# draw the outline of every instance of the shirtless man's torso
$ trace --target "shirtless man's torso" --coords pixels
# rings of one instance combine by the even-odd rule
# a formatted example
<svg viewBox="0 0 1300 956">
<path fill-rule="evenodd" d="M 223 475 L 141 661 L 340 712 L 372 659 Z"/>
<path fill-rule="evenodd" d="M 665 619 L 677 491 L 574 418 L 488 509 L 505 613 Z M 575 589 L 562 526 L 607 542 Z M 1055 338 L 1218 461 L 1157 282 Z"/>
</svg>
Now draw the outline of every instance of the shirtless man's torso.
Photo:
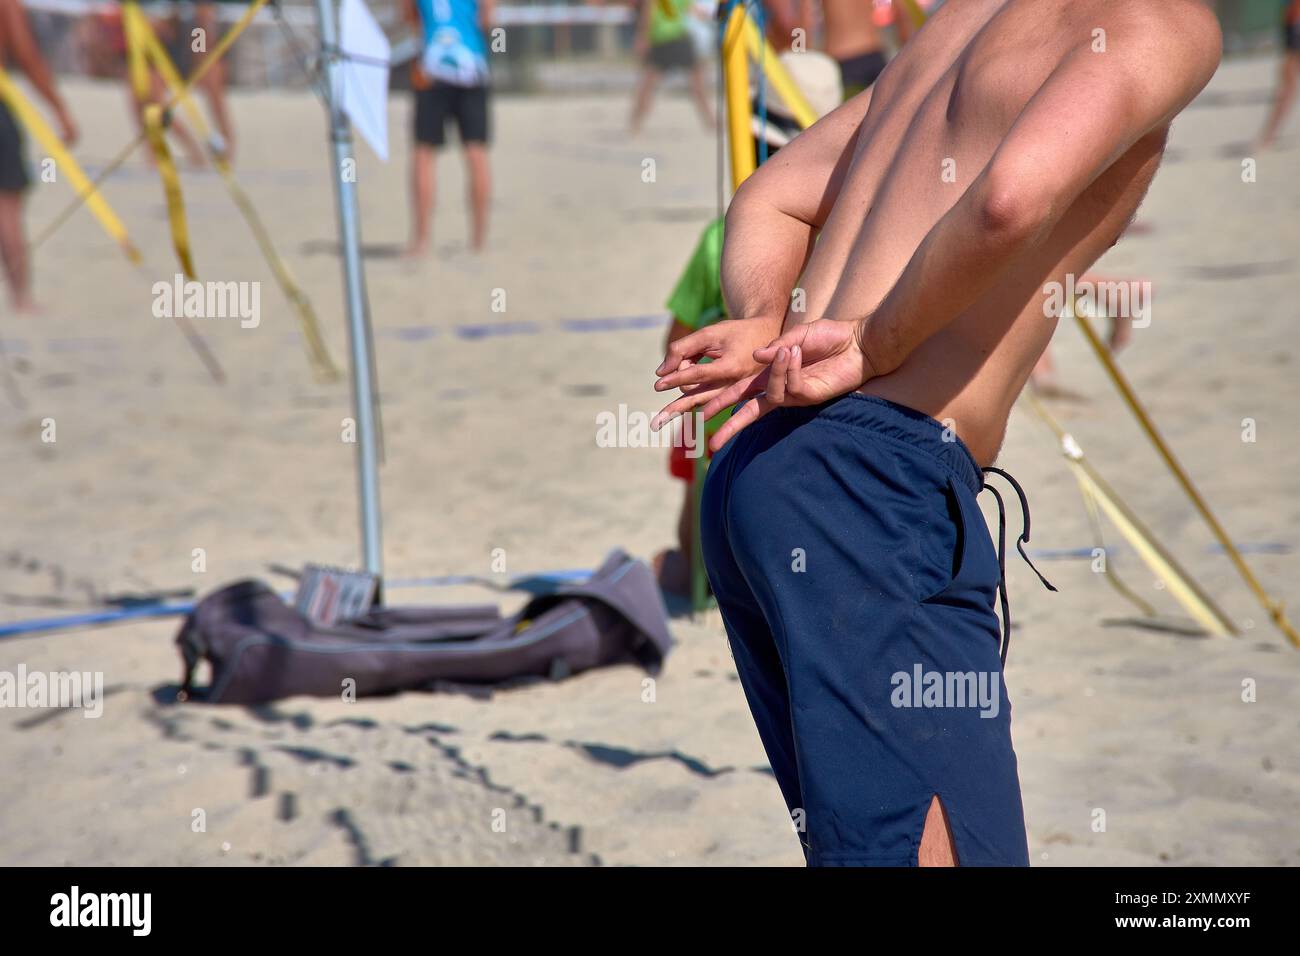
<svg viewBox="0 0 1300 956">
<path fill-rule="evenodd" d="M 874 87 L 828 116 L 742 186 L 729 213 L 723 281 L 734 315 L 766 318 L 767 328 L 749 332 L 751 342 L 771 331 L 774 311 L 784 315 L 786 332 L 815 319 L 865 321 L 875 372 L 861 389 L 954 423 L 982 465 L 995 459 L 1012 405 L 1056 326 L 1043 312 L 1043 284 L 1082 274 L 1117 238 L 1133 216 L 1158 166 L 1171 120 L 1212 76 L 1221 51 L 1217 22 L 1208 8 L 1191 0 L 1114 4 L 1099 0 L 949 0 L 890 64 Z M 698 376 L 704 365 L 664 375 L 659 388 L 722 381 Z M 784 314 L 795 282 L 806 292 L 807 312 Z M 679 365 L 693 343 L 683 342 Z"/>
</svg>

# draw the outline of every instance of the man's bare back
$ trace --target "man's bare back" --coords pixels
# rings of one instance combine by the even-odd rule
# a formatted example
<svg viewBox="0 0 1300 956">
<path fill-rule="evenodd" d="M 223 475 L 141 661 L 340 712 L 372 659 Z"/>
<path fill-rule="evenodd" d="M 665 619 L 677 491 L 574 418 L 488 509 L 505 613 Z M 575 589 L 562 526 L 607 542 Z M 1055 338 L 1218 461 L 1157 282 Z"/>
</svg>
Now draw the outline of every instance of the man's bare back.
<svg viewBox="0 0 1300 956">
<path fill-rule="evenodd" d="M 840 276 L 854 236 L 857 248 L 870 249 L 855 280 L 824 306 L 824 318 L 871 312 L 886 294 L 924 236 L 955 203 L 976 173 L 984 168 L 1023 108 L 1064 57 L 1081 48 L 1102 61 L 1109 53 L 1090 53 L 1092 29 L 1106 30 L 1109 49 L 1124 49 L 1124 32 L 1142 25 L 1121 23 L 1114 4 L 1043 0 L 979 1 L 946 5 L 879 79 L 876 97 L 889 107 L 868 111 L 844 190 L 858 192 L 868 211 L 863 221 L 856 207 L 838 206 L 823 229 L 820 247 L 810 266 L 809 285 L 828 273 Z M 1156 172 L 1168 124 L 1147 134 L 1083 192 L 1049 234 L 1003 273 L 996 284 L 948 325 L 921 344 L 895 372 L 868 381 L 862 390 L 907 405 L 941 420 L 949 417 L 982 464 L 991 463 L 1001 442 L 1010 408 L 1054 330 L 1055 320 L 1043 316 L 1041 286 L 1070 272 L 1080 276 L 1120 236 Z M 1051 7 L 1070 26 L 1046 46 L 1033 21 L 1015 16 L 1017 7 Z"/>
<path fill-rule="evenodd" d="M 674 414 L 702 404 L 707 415 L 745 395 L 759 395 L 716 437 L 718 445 L 774 406 L 817 404 L 855 388 L 948 420 L 982 465 L 993 462 L 1001 443 L 1011 407 L 1052 334 L 1056 319 L 1044 316 L 1043 284 L 1082 274 L 1118 237 L 1135 212 L 1159 164 L 1170 121 L 1213 75 L 1221 44 L 1214 14 L 1194 0 L 1157 0 L 1120 4 L 1097 0 L 950 0 L 888 66 L 872 90 L 853 99 L 779 153 L 737 193 L 728 216 L 722 278 L 732 315 L 752 326 L 717 329 L 713 342 L 682 340 L 660 368 L 658 389 L 687 386 L 688 395 L 667 407 Z M 796 281 L 807 297 L 805 312 L 785 309 Z M 776 312 L 784 313 L 783 336 L 769 346 L 759 340 L 774 330 Z M 700 354 L 715 359 L 711 365 L 694 364 Z"/>
<path fill-rule="evenodd" d="M 874 22 L 872 5 L 861 0 L 822 0 L 821 6 L 825 33 L 825 52 L 837 60 L 842 60 L 880 50 L 882 46 L 880 31 Z"/>
</svg>

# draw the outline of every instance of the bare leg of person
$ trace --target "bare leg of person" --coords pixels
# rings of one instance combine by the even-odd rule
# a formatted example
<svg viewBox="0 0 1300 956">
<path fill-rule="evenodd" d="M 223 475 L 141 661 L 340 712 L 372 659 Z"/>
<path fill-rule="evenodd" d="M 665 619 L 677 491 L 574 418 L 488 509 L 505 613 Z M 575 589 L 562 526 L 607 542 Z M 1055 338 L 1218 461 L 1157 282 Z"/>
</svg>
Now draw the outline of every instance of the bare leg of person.
<svg viewBox="0 0 1300 956">
<path fill-rule="evenodd" d="M 168 129 L 178 140 L 191 166 L 199 168 L 206 166 L 206 153 L 196 137 L 179 117 L 177 109 L 170 111 L 171 120 Z M 167 103 L 170 93 L 160 75 L 155 74 L 153 77 L 154 103 Z"/>
<path fill-rule="evenodd" d="M 1029 384 L 1034 393 L 1042 398 L 1076 402 L 1087 402 L 1088 398 L 1085 394 L 1069 388 L 1060 382 L 1050 346 L 1043 352 L 1031 373 Z"/>
<path fill-rule="evenodd" d="M 203 87 L 209 103 L 217 129 L 223 141 L 225 156 L 228 161 L 233 161 L 235 141 L 234 129 L 225 94 L 224 64 L 217 62 L 203 79 Z"/>
<path fill-rule="evenodd" d="M 225 155 L 228 161 L 233 161 L 234 147 L 234 127 L 229 112 L 225 95 L 225 62 L 218 61 L 209 68 L 202 82 L 205 95 L 208 100 L 218 132 L 223 139 Z M 219 31 L 219 27 L 213 3 L 201 3 L 196 12 L 196 24 L 204 30 L 211 45 L 215 45 Z"/>
<path fill-rule="evenodd" d="M 715 124 L 715 119 L 710 101 L 705 79 L 705 70 L 703 64 L 697 64 L 691 69 L 689 80 L 691 92 L 701 119 L 707 129 L 712 129 Z"/>
<path fill-rule="evenodd" d="M 640 130 L 650 107 L 659 78 L 659 72 L 651 67 L 645 67 L 642 71 L 634 98 L 632 114 L 630 124 L 630 131 L 634 134 Z"/>
<path fill-rule="evenodd" d="M 436 149 L 431 146 L 417 143 L 412 151 L 411 162 L 412 202 L 412 236 L 407 255 L 414 256 L 422 254 L 428 246 L 430 222 L 435 196 L 435 171 Z"/>
<path fill-rule="evenodd" d="M 934 796 L 928 810 L 918 853 L 918 867 L 956 867 L 958 862 L 947 818 L 938 796 Z"/>
<path fill-rule="evenodd" d="M 667 593 L 688 596 L 691 592 L 690 558 L 692 551 L 694 516 L 692 504 L 693 495 L 691 486 L 687 484 L 678 523 L 678 548 L 661 551 L 654 558 L 652 564 L 655 575 L 661 589 Z"/>
<path fill-rule="evenodd" d="M 1256 144 L 1259 148 L 1269 148 L 1274 144 L 1278 132 L 1290 109 L 1293 102 L 1297 78 L 1300 73 L 1300 53 L 1289 52 L 1284 55 L 1273 104 L 1264 128 Z"/>
<path fill-rule="evenodd" d="M 471 247 L 476 251 L 481 251 L 485 244 L 488 225 L 490 190 L 490 171 L 487 146 L 481 142 L 465 143 L 464 150 L 469 181 L 469 200 L 471 220 Z"/>
<path fill-rule="evenodd" d="M 21 313 L 35 312 L 35 303 L 31 300 L 28 255 L 22 217 L 23 198 L 20 192 L 0 191 L 0 254 L 15 310 Z"/>
</svg>

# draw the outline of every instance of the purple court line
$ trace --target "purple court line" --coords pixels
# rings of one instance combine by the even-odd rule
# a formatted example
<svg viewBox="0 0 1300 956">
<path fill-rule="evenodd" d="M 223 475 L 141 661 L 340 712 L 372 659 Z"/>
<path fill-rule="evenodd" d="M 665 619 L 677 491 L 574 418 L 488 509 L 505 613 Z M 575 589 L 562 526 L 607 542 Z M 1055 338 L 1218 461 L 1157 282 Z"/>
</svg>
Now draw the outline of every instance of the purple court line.
<svg viewBox="0 0 1300 956">
<path fill-rule="evenodd" d="M 668 322 L 667 314 L 657 314 L 629 316 L 561 319 L 556 323 L 561 331 L 575 333 L 598 333 L 661 328 Z M 527 321 L 518 322 L 461 324 L 450 328 L 451 333 L 463 340 L 476 341 L 491 338 L 538 334 L 544 330 L 542 323 Z M 380 336 L 407 342 L 426 341 L 437 337 L 444 331 L 437 326 L 417 325 L 377 330 Z"/>
<path fill-rule="evenodd" d="M 560 325 L 565 331 L 585 333 L 590 332 L 601 332 L 664 327 L 667 321 L 667 314 L 647 315 L 623 317 L 562 319 Z"/>
<path fill-rule="evenodd" d="M 459 339 L 478 340 L 489 338 L 536 334 L 542 330 L 537 323 L 522 321 L 497 324 L 460 325 L 455 327 L 455 333 Z"/>
</svg>

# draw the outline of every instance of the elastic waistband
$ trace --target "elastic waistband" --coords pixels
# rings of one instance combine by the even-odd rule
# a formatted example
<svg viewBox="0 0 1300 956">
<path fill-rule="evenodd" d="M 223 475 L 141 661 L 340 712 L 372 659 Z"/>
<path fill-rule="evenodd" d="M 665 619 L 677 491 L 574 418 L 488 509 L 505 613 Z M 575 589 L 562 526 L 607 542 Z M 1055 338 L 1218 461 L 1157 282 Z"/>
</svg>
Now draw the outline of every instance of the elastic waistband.
<svg viewBox="0 0 1300 956">
<path fill-rule="evenodd" d="M 924 413 L 879 397 L 852 392 L 822 405 L 799 408 L 778 409 L 778 414 L 801 421 L 826 420 L 869 429 L 874 432 L 903 442 L 935 458 L 953 477 L 967 485 L 973 494 L 978 494 L 984 485 L 982 470 L 968 448 L 953 431 Z"/>
</svg>

